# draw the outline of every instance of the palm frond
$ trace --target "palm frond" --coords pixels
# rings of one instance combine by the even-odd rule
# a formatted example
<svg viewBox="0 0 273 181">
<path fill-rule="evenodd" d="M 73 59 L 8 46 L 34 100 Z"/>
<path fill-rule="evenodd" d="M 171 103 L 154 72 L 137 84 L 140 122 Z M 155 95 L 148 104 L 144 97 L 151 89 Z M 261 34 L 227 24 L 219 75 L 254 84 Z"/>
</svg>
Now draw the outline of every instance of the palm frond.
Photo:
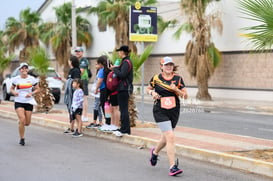
<svg viewBox="0 0 273 181">
<path fill-rule="evenodd" d="M 15 57 L 15 55 L 11 54 L 13 55 L 6 55 L 4 49 L 5 51 L 5 47 L 1 47 L 0 50 L 0 73 L 1 73 L 10 65 L 11 59 L 12 61 Z"/>
<path fill-rule="evenodd" d="M 185 23 L 183 24 L 179 27 L 178 28 L 173 35 L 174 38 L 178 40 L 179 39 L 180 39 L 182 33 L 185 31 L 188 33 L 189 33 L 193 31 L 193 28 L 191 24 L 189 23 Z"/>
<path fill-rule="evenodd" d="M 252 0 L 240 0 L 239 3 L 238 7 L 240 11 L 240 12 L 245 15 L 241 17 L 252 21 L 255 21 L 258 25 L 251 26 L 243 28 L 241 30 L 246 32 L 246 36 L 248 40 L 252 45 L 254 49 L 264 51 L 262 50 L 271 49 L 273 44 L 273 21 L 272 17 L 273 11 L 273 5 L 272 0 L 258 0 L 260 1 Z"/>
<path fill-rule="evenodd" d="M 137 63 L 134 65 L 134 70 L 137 70 L 135 71 L 139 70 L 142 65 L 148 58 L 151 54 L 153 50 L 154 46 L 153 48 L 153 45 L 148 45 L 144 50 L 142 54 L 138 56 L 134 53 L 131 53 L 131 57 L 132 55 L 136 55 L 136 58 L 131 60 L 135 60 L 136 61 L 133 61 Z"/>
<path fill-rule="evenodd" d="M 157 29 L 159 34 L 162 34 L 166 29 L 172 25 L 177 23 L 177 20 L 173 19 L 174 20 L 165 21 L 161 16 L 157 16 Z"/>
<path fill-rule="evenodd" d="M 213 67 L 217 67 L 220 63 L 222 59 L 221 53 L 220 52 L 215 46 L 212 42 L 211 44 L 208 48 L 208 53 L 209 57 L 213 64 Z"/>
<path fill-rule="evenodd" d="M 130 54 L 130 58 L 133 64 L 134 72 L 134 80 L 137 81 L 141 78 L 141 71 L 140 73 L 141 67 L 146 60 L 147 60 L 151 53 L 153 49 L 153 46 L 152 45 L 148 45 L 144 50 L 142 54 L 138 55 L 137 54 L 133 52 Z"/>
<path fill-rule="evenodd" d="M 39 47 L 35 48 L 32 48 L 28 49 L 29 55 L 30 65 L 34 66 L 35 68 L 35 69 L 39 75 L 46 75 L 46 74 L 48 70 L 48 66 L 49 68 L 50 62 L 48 56 L 46 52 L 43 48 Z"/>
<path fill-rule="evenodd" d="M 9 49 L 12 53 L 13 52 L 15 48 L 20 46 L 23 43 L 24 47 L 20 52 L 20 57 L 18 58 L 22 59 L 21 55 L 22 55 L 26 54 L 24 52 L 26 48 L 35 46 L 39 46 L 39 36 L 38 25 L 40 21 L 40 15 L 36 11 L 30 12 L 32 11 L 28 8 L 21 11 L 20 14 L 19 20 L 16 19 L 12 17 L 7 18 L 6 23 L 5 22 L 6 28 L 5 35 L 7 35 L 9 43 Z"/>
</svg>

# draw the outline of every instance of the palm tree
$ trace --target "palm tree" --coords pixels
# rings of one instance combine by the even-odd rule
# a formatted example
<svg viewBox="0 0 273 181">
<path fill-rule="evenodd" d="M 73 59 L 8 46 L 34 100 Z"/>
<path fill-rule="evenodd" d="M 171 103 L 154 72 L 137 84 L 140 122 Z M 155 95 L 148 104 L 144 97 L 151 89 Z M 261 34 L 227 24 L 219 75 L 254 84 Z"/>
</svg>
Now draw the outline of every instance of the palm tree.
<svg viewBox="0 0 273 181">
<path fill-rule="evenodd" d="M 11 61 L 14 57 L 14 55 L 9 55 L 5 52 L 7 52 L 7 48 L 5 40 L 4 32 L 2 31 L 0 31 L 0 83 L 2 82 L 3 78 L 3 73 L 5 69 L 9 66 Z"/>
<path fill-rule="evenodd" d="M 245 15 L 243 18 L 255 21 L 255 22 L 259 23 L 258 25 L 246 27 L 242 29 L 248 33 L 243 34 L 253 46 L 255 50 L 261 50 L 263 51 L 267 49 L 271 49 L 273 44 L 273 21 L 272 17 L 273 11 L 273 4 L 272 0 L 240 0 L 239 3 L 239 10 Z"/>
<path fill-rule="evenodd" d="M 17 48 L 21 45 L 23 44 L 24 46 L 23 50 L 20 51 L 19 59 L 21 60 L 25 60 L 27 56 L 26 53 L 26 49 L 29 47 L 34 47 L 39 46 L 39 34 L 38 27 L 40 20 L 40 15 L 36 12 L 31 12 L 30 8 L 25 9 L 20 12 L 19 20 L 18 20 L 13 17 L 9 17 L 6 22 L 6 28 L 5 33 L 8 37 L 9 50 L 10 52 L 14 52 L 15 48 Z"/>
<path fill-rule="evenodd" d="M 186 48 L 185 57 L 185 62 L 188 68 L 189 72 L 192 77 L 196 78 L 197 82 L 198 90 L 196 97 L 201 100 L 212 100 L 211 96 L 208 91 L 208 80 L 212 75 L 215 69 L 219 63 L 221 59 L 221 55 L 219 51 L 215 46 L 211 39 L 211 29 L 216 28 L 222 33 L 222 23 L 219 12 L 212 11 L 212 13 L 207 13 L 206 11 L 208 6 L 215 2 L 221 0 L 181 0 L 181 7 L 188 19 L 188 22 L 180 27 L 179 31 L 184 30 L 191 30 L 192 38 L 188 43 Z"/>
<path fill-rule="evenodd" d="M 7 55 L 6 56 L 5 51 L 2 50 L 6 48 L 5 47 L 1 47 L 0 50 L 0 83 L 2 82 L 3 78 L 3 73 L 6 68 L 10 65 L 11 60 L 15 59 L 14 58 L 14 55 Z"/>
<path fill-rule="evenodd" d="M 89 13 L 93 13 L 97 15 L 99 19 L 98 20 L 98 26 L 103 30 L 107 29 L 104 27 L 108 26 L 113 28 L 115 32 L 115 43 L 116 47 L 120 47 L 122 45 L 128 45 L 131 49 L 133 52 L 137 52 L 137 49 L 134 43 L 134 42 L 129 41 L 129 9 L 131 5 L 135 5 L 135 3 L 140 0 L 102 0 L 104 1 L 100 1 L 97 7 L 91 7 Z M 157 0 L 143 0 L 142 3 L 145 6 L 153 5 L 157 3 Z"/>
<path fill-rule="evenodd" d="M 153 46 L 152 45 L 148 45 L 144 50 L 142 54 L 138 55 L 137 54 L 133 52 L 130 54 L 130 58 L 133 64 L 134 76 L 134 81 L 139 81 L 141 77 L 141 68 L 145 61 L 148 59 L 152 52 L 153 48 Z"/>
<path fill-rule="evenodd" d="M 64 65 L 64 72 L 66 76 L 69 70 L 68 61 L 70 55 L 72 43 L 72 39 L 71 34 L 72 34 L 71 23 L 71 9 L 72 7 L 71 3 L 64 3 L 63 5 L 55 8 L 55 13 L 57 18 L 57 22 L 55 23 L 50 22 L 44 23 L 40 26 L 41 40 L 47 45 L 51 45 L 54 53 L 57 60 L 60 65 Z M 90 47 L 92 42 L 92 37 L 89 31 L 91 25 L 90 24 L 87 19 L 85 19 L 78 15 L 76 18 L 77 34 L 77 44 L 80 45 L 84 44 L 88 47 Z"/>
<path fill-rule="evenodd" d="M 141 55 L 137 55 L 137 54 L 133 52 L 130 54 L 130 58 L 132 62 L 133 66 L 134 77 L 134 81 L 138 81 L 140 78 L 140 69 L 143 63 L 147 60 L 151 53 L 153 49 L 153 47 L 154 46 L 150 45 L 148 46 L 147 46 Z M 134 93 L 132 94 L 131 94 L 128 101 L 129 103 L 129 107 L 128 107 L 130 119 L 130 126 L 132 127 L 136 126 L 136 119 L 138 118 L 136 106 L 135 101 L 135 97 Z M 117 53 L 116 52 L 112 54 L 107 54 L 107 57 L 111 60 L 112 64 L 118 57 Z"/>
<path fill-rule="evenodd" d="M 28 52 L 29 57 L 28 58 L 30 62 L 30 65 L 34 66 L 34 71 L 29 73 L 35 76 L 39 76 L 39 82 L 40 92 L 34 95 L 34 97 L 37 103 L 37 112 L 48 112 L 53 108 L 54 102 L 54 97 L 51 93 L 46 80 L 46 75 L 50 64 L 50 60 L 49 60 L 45 50 L 43 48 L 37 47 L 38 48 L 34 48 L 28 49 L 29 53 Z"/>
<path fill-rule="evenodd" d="M 0 30 L 0 47 L 3 47 L 5 45 L 4 40 L 4 32 Z"/>
</svg>

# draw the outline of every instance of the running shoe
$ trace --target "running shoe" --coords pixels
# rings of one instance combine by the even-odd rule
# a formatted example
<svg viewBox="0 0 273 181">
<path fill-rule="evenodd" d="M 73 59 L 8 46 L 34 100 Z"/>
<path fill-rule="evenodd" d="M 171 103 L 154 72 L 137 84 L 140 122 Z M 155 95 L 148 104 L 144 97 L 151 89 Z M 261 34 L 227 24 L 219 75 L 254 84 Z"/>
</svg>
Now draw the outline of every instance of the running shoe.
<svg viewBox="0 0 273 181">
<path fill-rule="evenodd" d="M 101 126 L 101 124 L 97 124 L 93 127 L 98 128 L 102 127 Z"/>
<path fill-rule="evenodd" d="M 83 133 L 75 132 L 76 133 L 72 134 L 72 137 L 77 138 L 78 137 L 82 137 L 83 135 Z"/>
<path fill-rule="evenodd" d="M 25 139 L 24 138 L 20 139 L 20 140 L 19 144 L 23 146 L 25 145 Z"/>
<path fill-rule="evenodd" d="M 96 126 L 96 124 L 92 123 L 91 123 L 87 126 L 85 127 L 89 129 L 91 128 L 95 128 Z"/>
<path fill-rule="evenodd" d="M 109 131 L 110 125 L 106 124 L 105 124 L 100 127 L 99 128 L 100 131 L 107 132 Z"/>
<path fill-rule="evenodd" d="M 151 166 L 155 166 L 157 163 L 158 159 L 158 155 L 157 155 L 153 153 L 155 149 L 156 148 L 152 148 L 150 151 L 150 156 L 151 154 L 150 160 Z"/>
<path fill-rule="evenodd" d="M 73 130 L 69 128 L 63 132 L 66 134 L 73 134 L 74 132 L 74 130 Z"/>
<path fill-rule="evenodd" d="M 107 131 L 117 131 L 118 129 L 118 127 L 114 125 L 109 125 L 108 129 L 110 129 Z"/>
<path fill-rule="evenodd" d="M 177 158 L 176 164 L 170 169 L 169 174 L 171 176 L 175 176 L 179 174 L 183 173 L 183 170 L 178 168 L 178 160 Z"/>
<path fill-rule="evenodd" d="M 119 131 L 114 131 L 113 134 L 118 137 L 122 137 L 123 135 L 123 133 Z"/>
</svg>

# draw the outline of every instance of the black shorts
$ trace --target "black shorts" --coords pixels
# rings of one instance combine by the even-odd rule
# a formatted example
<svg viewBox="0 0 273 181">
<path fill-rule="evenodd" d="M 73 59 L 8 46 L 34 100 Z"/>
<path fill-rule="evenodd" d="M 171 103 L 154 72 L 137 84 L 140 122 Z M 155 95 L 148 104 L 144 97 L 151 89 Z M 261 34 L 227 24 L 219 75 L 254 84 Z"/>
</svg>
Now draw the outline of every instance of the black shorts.
<svg viewBox="0 0 273 181">
<path fill-rule="evenodd" d="M 82 115 L 82 111 L 83 109 L 82 108 L 78 108 L 78 110 L 77 108 L 75 112 L 72 112 L 71 119 L 74 120 L 76 119 L 76 115 L 80 115 L 81 116 Z"/>
<path fill-rule="evenodd" d="M 85 96 L 88 96 L 89 95 L 88 86 L 88 80 L 82 80 L 83 84 L 83 91 Z"/>
<path fill-rule="evenodd" d="M 118 101 L 117 94 L 113 94 L 115 95 L 110 95 L 110 102 L 111 106 L 118 106 Z"/>
<path fill-rule="evenodd" d="M 14 107 L 15 105 L 15 110 L 18 108 L 24 108 L 26 112 L 27 111 L 33 111 L 33 105 L 28 103 L 23 103 L 15 102 Z"/>
<path fill-rule="evenodd" d="M 175 128 L 179 119 L 180 110 L 180 106 L 178 106 L 172 109 L 163 109 L 159 106 L 158 105 L 154 105 L 153 110 L 153 115 L 156 123 L 168 121 L 171 121 L 172 127 L 173 128 Z"/>
</svg>

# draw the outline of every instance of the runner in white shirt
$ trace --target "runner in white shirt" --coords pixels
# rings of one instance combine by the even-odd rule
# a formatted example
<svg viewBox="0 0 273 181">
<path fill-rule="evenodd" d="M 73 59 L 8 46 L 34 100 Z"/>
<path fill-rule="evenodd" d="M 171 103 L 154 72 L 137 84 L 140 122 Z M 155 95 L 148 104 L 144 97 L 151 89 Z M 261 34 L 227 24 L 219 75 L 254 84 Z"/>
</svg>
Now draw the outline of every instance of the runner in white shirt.
<svg viewBox="0 0 273 181">
<path fill-rule="evenodd" d="M 11 93 L 15 96 L 14 100 L 15 104 L 15 110 L 17 114 L 19 121 L 19 132 L 20 140 L 19 145 L 20 143 L 23 147 L 25 144 L 25 139 L 24 135 L 25 131 L 25 126 L 29 126 L 31 122 L 31 117 L 33 109 L 33 104 L 35 101 L 33 97 L 33 94 L 37 93 L 39 90 L 38 82 L 37 79 L 32 76 L 28 75 L 28 64 L 26 63 L 21 63 L 19 67 L 20 75 L 14 78 L 12 81 Z"/>
</svg>

